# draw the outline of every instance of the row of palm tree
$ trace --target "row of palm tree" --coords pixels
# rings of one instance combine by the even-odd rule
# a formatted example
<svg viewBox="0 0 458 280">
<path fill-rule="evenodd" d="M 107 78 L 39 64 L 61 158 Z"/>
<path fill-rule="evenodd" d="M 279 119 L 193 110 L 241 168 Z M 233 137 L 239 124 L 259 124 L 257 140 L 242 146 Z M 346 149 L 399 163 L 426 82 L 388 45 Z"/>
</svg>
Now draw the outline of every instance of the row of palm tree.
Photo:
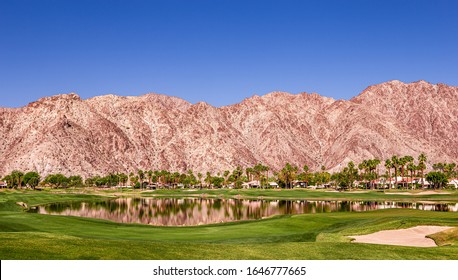
<svg viewBox="0 0 458 280">
<path fill-rule="evenodd" d="M 321 166 L 320 171 L 310 173 L 308 165 L 304 165 L 301 170 L 297 166 L 287 162 L 284 167 L 277 172 L 272 172 L 269 166 L 259 163 L 243 170 L 240 166 L 231 171 L 227 170 L 214 175 L 209 172 L 204 175 L 200 173 L 195 174 L 191 169 L 184 173 L 162 170 L 138 170 L 129 174 L 121 173 L 111 173 L 105 176 L 96 176 L 83 179 L 78 175 L 67 177 L 62 174 L 50 174 L 43 181 L 37 172 L 24 173 L 16 170 L 2 179 L 11 187 L 29 186 L 35 189 L 39 184 L 54 187 L 78 187 L 87 186 L 92 187 L 109 186 L 133 186 L 137 188 L 143 188 L 149 185 L 175 187 L 179 186 L 186 187 L 200 186 L 213 187 L 231 186 L 235 188 L 241 188 L 243 183 L 255 181 L 262 187 L 269 187 L 269 182 L 276 182 L 282 187 L 291 189 L 298 180 L 305 186 L 310 185 L 325 185 L 332 183 L 336 186 L 350 189 L 356 187 L 355 182 L 364 187 L 374 189 L 376 180 L 383 176 L 388 180 L 389 188 L 393 187 L 392 179 L 394 174 L 394 186 L 408 187 L 406 177 L 410 175 L 410 184 L 413 189 L 413 177 L 421 177 L 421 186 L 424 187 L 427 156 L 423 153 L 418 156 L 417 161 L 411 156 L 402 156 L 395 155 L 384 161 L 385 174 L 379 174 L 379 166 L 382 162 L 378 159 L 367 159 L 357 164 L 350 162 L 341 170 L 332 174 L 328 173 L 325 166 Z M 455 163 L 434 163 L 432 167 L 434 171 L 443 174 L 447 179 L 458 175 Z M 404 179 L 398 182 L 399 175 Z"/>
</svg>

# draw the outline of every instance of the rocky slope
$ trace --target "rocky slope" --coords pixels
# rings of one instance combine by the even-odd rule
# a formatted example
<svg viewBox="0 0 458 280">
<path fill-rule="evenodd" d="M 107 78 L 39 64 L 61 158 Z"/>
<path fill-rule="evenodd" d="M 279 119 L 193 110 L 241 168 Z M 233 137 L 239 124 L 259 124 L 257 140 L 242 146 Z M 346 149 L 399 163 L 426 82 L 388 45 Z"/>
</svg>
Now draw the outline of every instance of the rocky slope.
<svg viewBox="0 0 458 280">
<path fill-rule="evenodd" d="M 357 162 L 369 158 L 385 159 L 394 154 L 418 156 L 422 151 L 427 154 L 430 161 L 458 161 L 458 88 L 441 84 L 434 85 L 423 81 L 407 84 L 397 80 L 369 87 L 358 96 L 348 101 L 331 99 L 315 94 L 300 93 L 296 95 L 280 92 L 249 98 L 238 104 L 217 108 L 203 102 L 191 104 L 179 98 L 153 94 L 136 97 L 124 97 L 109 95 L 82 100 L 76 93 L 43 98 L 20 109 L 0 108 L 0 176 L 16 169 L 26 171 L 35 170 L 44 175 L 51 173 L 78 174 L 88 176 L 113 172 L 130 172 L 139 169 L 164 169 L 182 171 L 191 169 L 198 172 L 216 172 L 232 169 L 239 165 L 245 167 L 261 162 L 278 171 L 287 161 L 299 165 L 307 164 L 316 170 L 323 165 L 333 170 L 338 170 L 350 160 Z"/>
</svg>

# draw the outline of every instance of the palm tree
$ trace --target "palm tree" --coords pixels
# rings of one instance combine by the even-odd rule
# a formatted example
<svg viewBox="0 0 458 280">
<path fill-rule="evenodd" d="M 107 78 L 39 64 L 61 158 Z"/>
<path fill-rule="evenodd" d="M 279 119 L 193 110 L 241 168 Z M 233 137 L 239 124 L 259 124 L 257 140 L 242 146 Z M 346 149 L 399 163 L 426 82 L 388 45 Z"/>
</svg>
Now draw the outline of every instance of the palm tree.
<svg viewBox="0 0 458 280">
<path fill-rule="evenodd" d="M 202 173 L 199 172 L 197 175 L 199 180 L 200 187 L 202 187 L 202 177 L 203 177 Z"/>
<path fill-rule="evenodd" d="M 143 188 L 143 186 L 145 175 L 144 171 L 140 169 L 141 170 L 137 170 L 139 171 L 137 172 L 139 180 L 140 180 L 141 188 Z"/>
<path fill-rule="evenodd" d="M 24 173 L 20 171 L 16 170 L 14 170 L 11 174 L 12 182 L 12 186 L 14 185 L 20 188 L 22 187 L 22 183 L 24 175 Z"/>
<path fill-rule="evenodd" d="M 251 173 L 252 175 L 254 171 L 253 168 L 246 168 L 246 173 L 249 183 L 251 180 Z"/>
<path fill-rule="evenodd" d="M 308 165 L 304 165 L 303 167 L 304 175 L 304 180 L 306 183 L 306 188 L 308 185 L 308 173 L 309 169 Z"/>
<path fill-rule="evenodd" d="M 353 161 L 350 161 L 347 165 L 346 169 L 347 173 L 348 180 L 349 184 L 349 189 L 351 192 L 351 188 L 353 185 L 354 180 L 358 177 L 358 172 Z"/>
<path fill-rule="evenodd" d="M 372 159 L 368 161 L 368 166 L 371 179 L 372 180 L 376 180 L 378 176 L 376 172 L 375 171 L 377 170 L 377 166 L 380 164 L 380 160 L 378 159 Z M 374 184 L 371 180 L 371 189 L 375 188 L 374 187 Z"/>
<path fill-rule="evenodd" d="M 242 181 L 241 179 L 243 174 L 243 170 L 239 165 L 234 171 L 233 169 L 232 176 L 236 187 L 239 188 L 241 187 Z"/>
<path fill-rule="evenodd" d="M 421 153 L 418 158 L 419 163 L 418 166 L 418 167 L 421 171 L 422 184 L 422 188 L 424 188 L 424 171 L 426 168 L 426 164 L 427 158 L 425 154 L 423 153 Z"/>
<path fill-rule="evenodd" d="M 364 160 L 358 165 L 358 169 L 362 172 L 363 171 L 365 172 L 361 174 L 361 176 L 360 180 L 362 181 L 366 181 L 367 177 L 368 177 L 367 175 L 369 168 L 369 164 L 368 160 Z M 367 189 L 367 182 L 365 182 L 365 188 Z"/>
<path fill-rule="evenodd" d="M 153 184 L 152 183 L 153 172 L 154 171 L 151 170 L 147 171 L 148 181 L 149 185 Z"/>
<path fill-rule="evenodd" d="M 208 185 L 206 186 L 209 187 L 211 186 L 212 177 L 210 172 L 207 172 L 206 175 L 205 181 Z"/>
<path fill-rule="evenodd" d="M 407 164 L 411 162 L 413 162 L 413 157 L 411 156 L 405 156 L 401 158 L 401 164 L 402 162 L 401 169 L 402 167 L 401 171 L 403 179 L 405 183 L 405 187 L 407 187 L 407 183 L 405 179 L 404 178 L 404 173 L 407 168 Z"/>
<path fill-rule="evenodd" d="M 292 188 L 292 182 L 295 178 L 298 170 L 297 166 L 293 166 L 289 163 L 286 163 L 285 167 L 280 171 L 279 175 L 279 179 L 285 183 L 286 188 Z"/>
<path fill-rule="evenodd" d="M 393 166 L 393 165 L 390 159 L 387 159 L 385 162 L 385 168 L 387 169 L 389 177 L 389 188 L 390 190 L 392 186 L 391 185 L 391 169 Z"/>
<path fill-rule="evenodd" d="M 448 163 L 450 164 L 445 163 L 444 166 L 444 171 L 446 174 L 448 178 L 452 177 L 452 176 L 454 172 L 454 168 L 455 170 L 456 164 L 454 163 Z"/>
<path fill-rule="evenodd" d="M 128 176 L 127 175 L 123 173 L 119 173 L 118 175 L 119 179 L 123 185 L 124 186 L 126 185 L 128 178 Z"/>
<path fill-rule="evenodd" d="M 417 171 L 417 166 L 412 162 L 411 162 L 407 165 L 407 169 L 410 173 L 411 183 L 412 190 L 413 188 L 413 174 L 416 169 Z"/>
<path fill-rule="evenodd" d="M 269 166 L 264 166 L 265 176 L 265 183 L 268 188 L 269 175 L 270 166 L 269 168 Z"/>
<path fill-rule="evenodd" d="M 392 165 L 394 169 L 395 181 L 395 186 L 397 189 L 398 185 L 397 179 L 399 164 L 400 166 L 400 161 L 398 157 L 399 156 L 393 155 L 391 159 Z"/>
<path fill-rule="evenodd" d="M 225 188 L 228 184 L 228 177 L 230 173 L 230 172 L 229 170 L 225 170 L 223 174 L 224 178 L 224 182 Z"/>
</svg>

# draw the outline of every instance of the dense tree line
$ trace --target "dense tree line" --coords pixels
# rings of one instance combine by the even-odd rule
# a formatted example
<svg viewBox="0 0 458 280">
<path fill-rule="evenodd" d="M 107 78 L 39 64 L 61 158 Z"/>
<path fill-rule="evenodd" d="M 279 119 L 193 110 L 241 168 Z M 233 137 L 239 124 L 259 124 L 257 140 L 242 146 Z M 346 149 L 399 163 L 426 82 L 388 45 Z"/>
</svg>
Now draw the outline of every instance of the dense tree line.
<svg viewBox="0 0 458 280">
<path fill-rule="evenodd" d="M 458 176 L 457 164 L 453 163 L 435 163 L 431 165 L 433 170 L 425 175 L 427 156 L 421 153 L 416 160 L 411 156 L 399 156 L 395 155 L 385 160 L 381 168 L 386 170 L 384 174 L 379 172 L 382 162 L 378 159 L 366 159 L 357 165 L 351 161 L 339 171 L 332 173 L 327 172 L 325 166 L 321 167 L 319 171 L 311 172 L 306 164 L 301 168 L 287 162 L 279 172 L 271 172 L 269 167 L 260 163 L 248 168 L 237 167 L 233 171 L 228 170 L 215 174 L 209 172 L 205 174 L 199 173 L 195 174 L 192 170 L 183 173 L 164 170 L 138 170 L 129 174 L 121 173 L 112 173 L 105 176 L 95 176 L 84 179 L 78 175 L 68 177 L 62 174 L 50 174 L 43 179 L 37 172 L 24 173 L 17 170 L 3 177 L 3 181 L 11 188 L 29 187 L 33 189 L 39 186 L 45 186 L 53 188 L 131 186 L 139 189 L 151 186 L 175 188 L 204 187 L 220 188 L 227 186 L 234 188 L 241 188 L 245 185 L 267 188 L 272 186 L 271 182 L 276 182 L 281 188 L 291 188 L 296 185 L 304 186 L 331 186 L 344 189 L 360 188 L 371 189 L 377 188 L 380 182 L 390 188 L 411 188 L 424 187 L 427 182 L 434 188 L 443 188 L 448 185 L 449 180 Z M 414 182 L 414 178 L 420 178 L 419 181 Z"/>
</svg>

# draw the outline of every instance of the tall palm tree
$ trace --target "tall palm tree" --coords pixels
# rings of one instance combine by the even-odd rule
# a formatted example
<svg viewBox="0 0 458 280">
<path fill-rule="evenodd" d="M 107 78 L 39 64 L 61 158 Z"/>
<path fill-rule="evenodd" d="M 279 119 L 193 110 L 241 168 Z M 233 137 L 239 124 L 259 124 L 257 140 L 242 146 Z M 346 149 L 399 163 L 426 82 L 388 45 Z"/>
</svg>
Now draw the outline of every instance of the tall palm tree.
<svg viewBox="0 0 458 280">
<path fill-rule="evenodd" d="M 308 173 L 309 169 L 308 165 L 305 164 L 303 167 L 304 176 L 304 180 L 306 184 L 306 188 L 308 185 Z"/>
<path fill-rule="evenodd" d="M 121 182 L 123 186 L 125 186 L 127 182 L 128 178 L 128 176 L 127 175 L 123 173 L 119 173 L 118 175 L 119 179 Z"/>
<path fill-rule="evenodd" d="M 418 166 L 418 167 L 421 171 L 422 184 L 422 188 L 424 188 L 424 171 L 426 168 L 426 164 L 427 158 L 425 154 L 423 153 L 421 153 L 418 158 L 419 163 Z"/>
<path fill-rule="evenodd" d="M 406 168 L 407 170 L 407 165 L 411 162 L 413 162 L 413 157 L 411 156 L 405 156 L 401 158 L 401 160 L 402 166 L 401 164 L 402 169 L 401 170 L 403 179 L 405 183 L 404 182 L 406 189 L 407 187 L 407 183 L 405 179 L 404 180 L 404 175 Z"/>
<path fill-rule="evenodd" d="M 293 166 L 289 163 L 286 163 L 285 167 L 280 171 L 279 175 L 279 179 L 285 183 L 286 188 L 292 188 L 292 182 L 295 178 L 298 170 L 297 166 Z"/>
<path fill-rule="evenodd" d="M 261 178 L 263 170 L 264 170 L 264 166 L 260 163 L 259 163 L 252 168 L 253 172 L 254 175 L 256 180 L 260 182 L 261 182 Z"/>
<path fill-rule="evenodd" d="M 456 164 L 454 163 L 444 163 L 444 171 L 448 178 L 451 178 L 454 172 L 454 170 L 456 166 Z"/>
<path fill-rule="evenodd" d="M 243 171 L 242 167 L 238 166 L 237 167 L 232 173 L 232 176 L 234 180 L 235 186 L 238 188 L 240 188 L 242 184 L 242 179 Z"/>
<path fill-rule="evenodd" d="M 22 183 L 24 175 L 24 173 L 18 170 L 14 170 L 10 175 L 12 179 L 12 187 L 14 186 L 18 186 L 16 187 L 20 188 L 22 187 Z"/>
<path fill-rule="evenodd" d="M 370 175 L 371 173 L 371 189 L 375 188 L 374 187 L 374 183 L 373 180 L 376 180 L 378 176 L 376 170 L 377 170 L 377 166 L 380 164 L 380 160 L 378 159 L 372 159 L 371 160 L 370 159 L 368 163 L 369 171 Z"/>
<path fill-rule="evenodd" d="M 152 183 L 153 172 L 154 171 L 151 170 L 147 171 L 148 181 L 149 185 L 153 184 Z"/>
<path fill-rule="evenodd" d="M 270 167 L 268 166 L 264 166 L 265 176 L 265 180 L 267 188 L 268 187 L 269 175 Z"/>
<path fill-rule="evenodd" d="M 224 178 L 224 186 L 226 187 L 228 183 L 228 177 L 230 173 L 230 172 L 229 170 L 225 170 L 223 174 Z"/>
<path fill-rule="evenodd" d="M 249 183 L 252 179 L 251 176 L 251 173 L 252 175 L 254 171 L 253 168 L 249 168 L 251 167 L 247 168 L 246 169 L 246 175 L 248 179 Z"/>
<path fill-rule="evenodd" d="M 408 163 L 407 168 L 407 169 L 410 173 L 411 183 L 410 181 L 412 189 L 413 189 L 413 174 L 416 169 L 417 171 L 417 166 L 412 162 L 414 161 L 412 161 Z"/>
<path fill-rule="evenodd" d="M 398 156 L 397 155 L 393 155 L 391 159 L 392 165 L 394 170 L 395 182 L 395 186 L 397 189 L 398 185 L 397 177 L 398 173 L 398 169 L 400 165 L 400 161 Z"/>
<path fill-rule="evenodd" d="M 211 185 L 212 177 L 210 172 L 207 172 L 206 175 L 205 181 L 208 185 L 206 186 L 210 187 Z"/>
<path fill-rule="evenodd" d="M 199 180 L 200 187 L 202 187 L 202 177 L 203 177 L 202 173 L 199 172 L 197 175 Z"/>
<path fill-rule="evenodd" d="M 350 192 L 353 185 L 354 180 L 358 177 L 358 171 L 355 167 L 355 165 L 353 161 L 350 161 L 347 165 L 346 169 L 348 177 L 349 184 L 349 188 Z"/>
<path fill-rule="evenodd" d="M 143 186 L 145 175 L 145 174 L 143 170 L 139 169 L 137 173 L 138 175 L 139 180 L 140 180 L 141 187 L 143 190 Z"/>
<path fill-rule="evenodd" d="M 391 169 L 393 166 L 393 165 L 390 159 L 386 159 L 388 160 L 385 160 L 385 168 L 387 169 L 389 178 L 389 188 L 390 190 L 392 186 L 391 181 Z"/>
<path fill-rule="evenodd" d="M 364 183 L 366 190 L 367 188 L 367 176 L 369 168 L 369 161 L 367 160 L 363 160 L 358 166 L 358 168 L 361 172 L 361 176 L 360 180 L 366 182 Z M 364 174 L 363 172 L 364 170 Z"/>
</svg>

